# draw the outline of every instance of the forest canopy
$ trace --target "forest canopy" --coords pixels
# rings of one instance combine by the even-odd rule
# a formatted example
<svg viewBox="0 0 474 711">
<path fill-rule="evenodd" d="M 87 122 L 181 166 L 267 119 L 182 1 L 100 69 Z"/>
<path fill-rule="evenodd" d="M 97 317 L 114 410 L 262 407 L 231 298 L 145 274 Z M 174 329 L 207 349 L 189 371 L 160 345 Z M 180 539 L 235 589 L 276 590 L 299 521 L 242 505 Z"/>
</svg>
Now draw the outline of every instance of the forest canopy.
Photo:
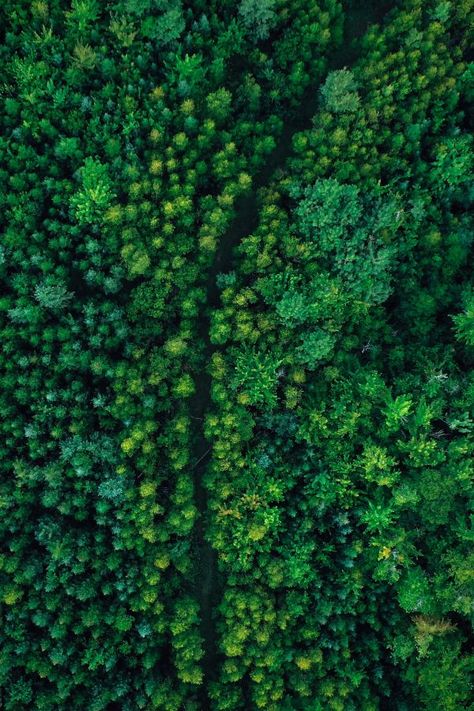
<svg viewBox="0 0 474 711">
<path fill-rule="evenodd" d="M 36 0 L 4 0 L 0 7 L 0 324 L 2 348 L 0 355 L 0 707 L 6 711 L 327 711 L 473 711 L 474 557 L 473 553 L 474 355 L 472 64 L 473 0 Z"/>
</svg>

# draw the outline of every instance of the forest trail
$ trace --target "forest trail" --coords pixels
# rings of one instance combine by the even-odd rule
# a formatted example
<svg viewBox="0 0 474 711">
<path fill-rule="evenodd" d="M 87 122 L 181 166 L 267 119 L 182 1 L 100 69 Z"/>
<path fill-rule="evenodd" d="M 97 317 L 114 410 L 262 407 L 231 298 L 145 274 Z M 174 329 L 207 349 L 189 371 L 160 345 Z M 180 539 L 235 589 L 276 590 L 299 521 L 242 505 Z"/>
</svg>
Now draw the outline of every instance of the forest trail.
<svg viewBox="0 0 474 711">
<path fill-rule="evenodd" d="M 204 675 L 200 700 L 202 711 L 212 711 L 212 704 L 208 694 L 208 683 L 217 677 L 218 667 L 217 635 L 213 611 L 219 603 L 220 593 L 216 553 L 205 537 L 208 506 L 207 491 L 203 482 L 211 446 L 204 435 L 204 419 L 211 403 L 211 378 L 204 368 L 196 383 L 196 391 L 190 402 L 190 413 L 195 424 L 193 454 L 195 502 L 199 515 L 195 530 L 196 580 L 195 593 L 199 602 L 201 618 L 201 631 L 204 647 L 203 671 Z M 210 324 L 209 312 L 219 306 L 219 291 L 216 281 L 217 274 L 231 272 L 236 246 L 257 227 L 260 206 L 258 193 L 261 188 L 268 184 L 276 171 L 283 167 L 293 151 L 292 139 L 298 132 L 308 128 L 318 107 L 319 89 L 323 82 L 319 81 L 316 85 L 310 85 L 303 94 L 298 113 L 293 113 L 285 124 L 275 149 L 267 158 L 267 162 L 254 179 L 251 192 L 236 202 L 236 216 L 219 243 L 213 263 L 207 274 L 207 299 L 198 321 L 198 338 L 205 345 L 204 356 L 205 365 L 209 364 L 214 349 L 209 337 Z M 328 64 L 328 71 L 349 67 L 359 58 L 359 48 L 357 42 L 372 24 L 381 22 L 387 13 L 397 5 L 397 0 L 355 0 L 343 2 L 345 13 L 344 37 L 339 48 L 334 50 Z"/>
</svg>

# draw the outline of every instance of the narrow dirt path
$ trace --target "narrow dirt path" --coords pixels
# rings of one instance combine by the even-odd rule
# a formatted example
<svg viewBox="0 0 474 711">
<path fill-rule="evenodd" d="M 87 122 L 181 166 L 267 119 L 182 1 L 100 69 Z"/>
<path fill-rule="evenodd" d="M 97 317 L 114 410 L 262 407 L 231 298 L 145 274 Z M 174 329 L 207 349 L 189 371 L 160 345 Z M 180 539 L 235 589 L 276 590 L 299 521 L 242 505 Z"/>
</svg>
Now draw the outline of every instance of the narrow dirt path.
<svg viewBox="0 0 474 711">
<path fill-rule="evenodd" d="M 205 652 L 203 661 L 204 681 L 201 688 L 200 701 L 202 711 L 212 711 L 212 705 L 208 693 L 208 683 L 217 678 L 219 657 L 214 611 L 219 603 L 221 587 L 215 551 L 206 537 L 208 509 L 208 495 L 203 482 L 211 447 L 204 435 L 204 418 L 211 405 L 211 378 L 204 369 L 196 383 L 196 391 L 190 403 L 190 412 L 195 425 L 195 441 L 193 450 L 195 499 L 199 514 L 195 530 L 196 582 L 195 592 L 200 605 L 202 634 Z M 212 265 L 207 275 L 207 293 L 206 304 L 198 319 L 198 338 L 204 344 L 204 361 L 209 364 L 214 349 L 209 338 L 209 312 L 219 306 L 219 290 L 216 283 L 217 274 L 231 272 L 236 246 L 257 227 L 259 214 L 258 190 L 269 183 L 276 170 L 283 167 L 292 153 L 292 139 L 296 133 L 309 127 L 318 106 L 318 92 L 321 82 L 306 89 L 301 101 L 301 109 L 286 122 L 275 149 L 254 181 L 252 192 L 238 201 L 236 205 L 236 217 L 220 242 Z M 334 51 L 329 63 L 328 71 L 350 66 L 356 61 L 359 55 L 357 40 L 362 37 L 370 25 L 382 21 L 387 12 L 398 4 L 395 0 L 354 0 L 344 3 L 346 14 L 344 39 L 340 47 Z"/>
</svg>

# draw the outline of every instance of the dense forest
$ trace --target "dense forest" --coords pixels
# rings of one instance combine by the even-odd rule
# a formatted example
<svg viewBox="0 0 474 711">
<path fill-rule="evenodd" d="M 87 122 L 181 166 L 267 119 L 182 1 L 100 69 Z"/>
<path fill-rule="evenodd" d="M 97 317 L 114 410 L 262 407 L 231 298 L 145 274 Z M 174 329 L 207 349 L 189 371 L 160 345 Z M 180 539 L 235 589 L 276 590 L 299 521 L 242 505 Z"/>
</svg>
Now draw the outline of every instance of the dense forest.
<svg viewBox="0 0 474 711">
<path fill-rule="evenodd" d="M 474 414 L 473 143 L 472 129 L 474 0 L 3 0 L 0 7 L 0 332 L 0 708 L 11 711 L 473 711 L 474 532 L 473 527 Z"/>
</svg>

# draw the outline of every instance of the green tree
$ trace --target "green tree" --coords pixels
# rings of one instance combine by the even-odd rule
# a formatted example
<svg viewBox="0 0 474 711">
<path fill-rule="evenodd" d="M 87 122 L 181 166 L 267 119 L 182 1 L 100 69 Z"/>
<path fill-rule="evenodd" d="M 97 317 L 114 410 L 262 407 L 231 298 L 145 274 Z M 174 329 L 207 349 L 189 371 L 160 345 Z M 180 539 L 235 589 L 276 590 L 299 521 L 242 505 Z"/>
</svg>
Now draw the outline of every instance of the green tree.
<svg viewBox="0 0 474 711">
<path fill-rule="evenodd" d="M 276 22 L 276 16 L 274 8 L 275 0 L 241 0 L 239 7 L 239 16 L 245 28 L 254 42 L 258 42 L 267 39 L 273 26 Z"/>
<path fill-rule="evenodd" d="M 74 295 L 68 291 L 64 283 L 53 283 L 55 281 L 47 280 L 42 283 L 37 285 L 34 292 L 36 301 L 44 308 L 55 310 L 62 309 L 69 305 Z"/>
<path fill-rule="evenodd" d="M 455 326 L 455 330 L 457 338 L 465 343 L 469 346 L 474 346 L 474 293 L 469 292 L 465 300 L 465 308 L 463 312 L 453 317 L 453 319 Z"/>
<path fill-rule="evenodd" d="M 108 167 L 99 161 L 91 157 L 85 159 L 83 167 L 79 170 L 79 177 L 81 186 L 78 192 L 73 195 L 70 202 L 75 216 L 79 223 L 86 224 L 94 222 L 103 218 L 106 210 L 111 204 L 115 196 L 112 187 L 112 183 L 108 173 Z"/>
<path fill-rule="evenodd" d="M 272 407 L 276 406 L 276 389 L 278 381 L 277 370 L 283 361 L 272 353 L 266 353 L 248 349 L 237 352 L 235 362 L 235 373 L 234 380 L 235 386 L 241 389 L 244 398 L 250 405 L 266 405 Z"/>
<path fill-rule="evenodd" d="M 323 105 L 327 110 L 336 114 L 352 113 L 357 112 L 360 106 L 360 98 L 357 92 L 357 84 L 353 74 L 350 70 L 342 69 L 330 72 L 321 90 L 321 94 Z"/>
</svg>

